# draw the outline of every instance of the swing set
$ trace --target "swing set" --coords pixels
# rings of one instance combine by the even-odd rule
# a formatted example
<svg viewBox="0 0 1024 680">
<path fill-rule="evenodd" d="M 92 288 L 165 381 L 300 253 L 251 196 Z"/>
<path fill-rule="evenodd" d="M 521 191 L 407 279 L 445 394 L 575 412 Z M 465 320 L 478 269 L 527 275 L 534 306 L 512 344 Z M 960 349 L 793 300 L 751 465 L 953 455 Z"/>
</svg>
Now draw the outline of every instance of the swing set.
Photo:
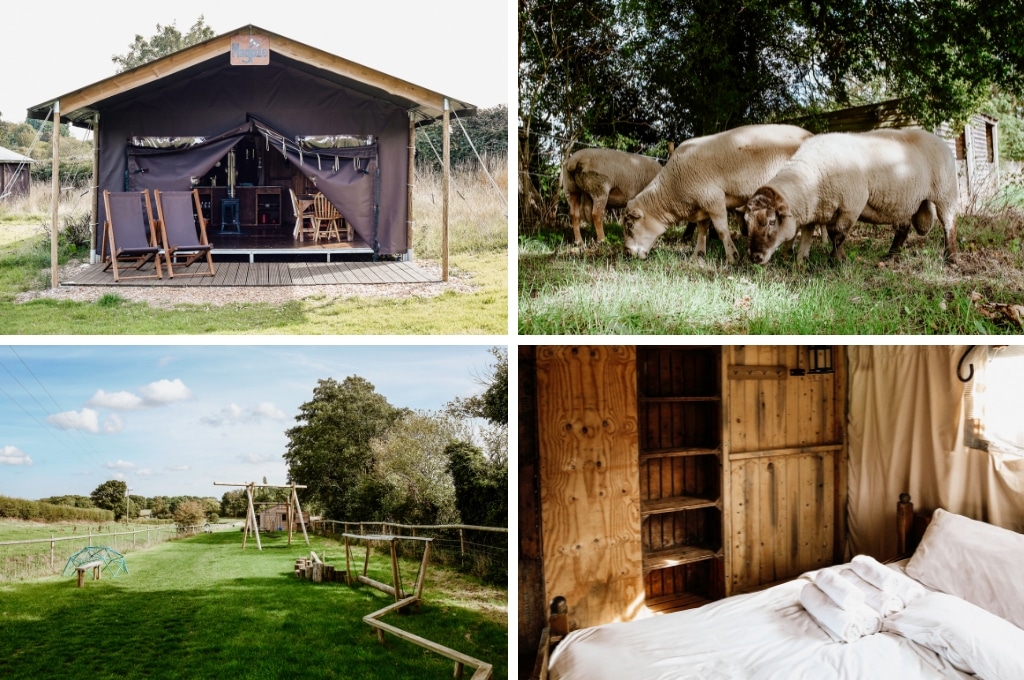
<svg viewBox="0 0 1024 680">
<path fill-rule="evenodd" d="M 214 485 L 236 487 L 242 487 L 246 489 L 247 507 L 245 526 L 243 532 L 242 548 L 245 549 L 248 536 L 251 531 L 255 537 L 258 549 L 262 552 L 262 547 L 259 534 L 259 527 L 254 506 L 254 492 L 256 488 L 267 488 L 290 489 L 291 491 L 287 506 L 288 543 L 291 547 L 293 530 L 296 514 L 298 519 L 306 545 L 310 545 L 303 515 L 297 494 L 297 489 L 306 489 L 306 485 L 298 485 L 294 483 L 287 485 L 259 484 L 252 482 L 245 484 L 235 484 L 214 482 Z"/>
</svg>

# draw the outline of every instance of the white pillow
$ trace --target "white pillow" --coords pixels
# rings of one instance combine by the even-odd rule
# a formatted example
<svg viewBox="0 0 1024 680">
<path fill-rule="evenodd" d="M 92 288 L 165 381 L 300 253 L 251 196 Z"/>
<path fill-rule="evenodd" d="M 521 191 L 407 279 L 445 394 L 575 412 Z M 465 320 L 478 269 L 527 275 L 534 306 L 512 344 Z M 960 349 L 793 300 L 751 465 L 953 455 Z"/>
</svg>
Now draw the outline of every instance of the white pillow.
<svg viewBox="0 0 1024 680">
<path fill-rule="evenodd" d="M 1024 628 L 1024 590 L 1021 586 L 1022 570 L 1024 563 L 1024 536 L 1006 529 L 937 509 L 919 546 L 906 566 L 906 574 L 934 589 L 959 597 Z"/>
<path fill-rule="evenodd" d="M 941 593 L 931 593 L 917 600 L 902 611 L 883 619 L 883 631 L 896 633 L 935 652 L 959 670 L 977 675 L 984 680 L 1018 680 L 1024 677 L 1024 630 L 962 599 Z"/>
</svg>

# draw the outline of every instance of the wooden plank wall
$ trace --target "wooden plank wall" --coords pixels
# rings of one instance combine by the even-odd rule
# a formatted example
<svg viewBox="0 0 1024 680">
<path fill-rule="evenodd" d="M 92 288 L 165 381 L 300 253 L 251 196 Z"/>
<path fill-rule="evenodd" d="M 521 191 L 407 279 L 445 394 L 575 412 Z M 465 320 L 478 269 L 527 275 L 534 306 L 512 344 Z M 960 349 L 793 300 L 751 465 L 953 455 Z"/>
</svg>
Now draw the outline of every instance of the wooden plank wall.
<svg viewBox="0 0 1024 680">
<path fill-rule="evenodd" d="M 572 629 L 634 618 L 643 608 L 644 592 L 640 535 L 636 371 L 635 348 L 618 346 L 548 347 L 537 348 L 537 408 L 545 587 L 547 597 L 565 596 Z"/>
<path fill-rule="evenodd" d="M 806 347 L 735 346 L 724 348 L 728 379 L 725 393 L 729 415 L 724 433 L 728 443 L 730 552 L 727 561 L 729 594 L 795 576 L 806 570 L 831 564 L 841 559 L 845 533 L 843 509 L 845 505 L 845 359 L 842 348 L 834 348 L 834 374 L 790 376 L 788 370 L 800 366 L 807 369 Z M 728 371 L 728 367 L 785 367 L 787 371 L 765 371 L 762 378 L 749 371 Z"/>
</svg>

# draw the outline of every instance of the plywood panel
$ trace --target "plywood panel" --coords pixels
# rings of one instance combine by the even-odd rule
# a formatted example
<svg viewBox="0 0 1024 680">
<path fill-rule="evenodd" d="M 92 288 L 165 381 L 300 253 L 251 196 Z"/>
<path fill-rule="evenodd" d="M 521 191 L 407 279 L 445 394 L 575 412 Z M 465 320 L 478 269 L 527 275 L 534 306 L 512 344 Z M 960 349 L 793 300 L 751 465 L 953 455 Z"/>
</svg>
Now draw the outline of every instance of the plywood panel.
<svg viewBox="0 0 1024 680">
<path fill-rule="evenodd" d="M 538 432 L 541 462 L 541 502 L 544 533 L 545 586 L 548 597 L 565 596 L 569 607 L 570 625 L 575 628 L 634 618 L 643 603 L 644 591 L 641 550 L 639 505 L 640 491 L 637 433 L 635 349 L 615 346 L 540 347 L 537 354 Z"/>
</svg>

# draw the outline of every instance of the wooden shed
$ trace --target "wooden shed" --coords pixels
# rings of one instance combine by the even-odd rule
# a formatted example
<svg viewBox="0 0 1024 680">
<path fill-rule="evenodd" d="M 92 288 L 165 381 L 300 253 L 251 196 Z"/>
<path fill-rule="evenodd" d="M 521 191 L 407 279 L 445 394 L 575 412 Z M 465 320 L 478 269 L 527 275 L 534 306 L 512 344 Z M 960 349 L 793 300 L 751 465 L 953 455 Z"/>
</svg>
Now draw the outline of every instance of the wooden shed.
<svg viewBox="0 0 1024 680">
<path fill-rule="evenodd" d="M 961 208 L 993 195 L 999 185 L 998 120 L 984 113 L 975 113 L 962 128 L 955 128 L 949 123 L 943 123 L 935 132 L 946 140 L 955 156 L 958 172 Z M 900 101 L 896 99 L 844 109 L 794 121 L 818 132 L 860 132 L 874 129 L 891 128 L 916 128 L 921 127 L 917 120 L 900 111 Z"/>
<path fill-rule="evenodd" d="M 14 152 L 0 146 L 0 201 L 15 197 L 28 195 L 30 184 L 30 166 L 34 161 L 30 158 Z"/>
<path fill-rule="evenodd" d="M 564 345 L 519 347 L 519 646 L 522 664 L 529 668 L 553 599 L 563 597 L 569 630 L 651 616 L 758 589 L 865 552 L 881 560 L 897 556 L 896 501 L 905 490 L 926 507 L 944 507 L 1020 530 L 1024 526 L 1024 448 L 1011 455 L 981 451 L 965 440 L 964 383 L 956 378 L 968 348 L 952 346 L 864 347 L 763 345 L 701 346 Z M 1024 376 L 1024 352 L 1019 352 L 1013 379 L 1008 368 L 989 369 L 988 377 L 1009 380 L 1011 390 Z M 971 357 L 971 372 L 983 360 L 976 354 Z"/>
<path fill-rule="evenodd" d="M 475 106 L 250 24 L 111 77 L 48 100 L 27 110 L 32 119 L 52 118 L 95 131 L 94 228 L 105 220 L 101 191 L 198 190 L 215 239 L 215 254 L 305 254 L 311 247 L 297 236 L 291 194 L 323 193 L 354 229 L 354 240 L 332 244 L 335 252 L 408 257 L 411 253 L 414 128 L 434 121 L 475 114 Z"/>
<path fill-rule="evenodd" d="M 284 502 L 265 506 L 258 514 L 258 526 L 261 531 L 285 531 L 289 530 L 289 526 L 288 522 L 289 514 L 289 504 Z M 290 530 L 295 531 L 300 528 L 299 517 L 293 512 L 292 524 Z M 302 511 L 302 522 L 308 527 L 311 518 L 307 512 Z"/>
</svg>

